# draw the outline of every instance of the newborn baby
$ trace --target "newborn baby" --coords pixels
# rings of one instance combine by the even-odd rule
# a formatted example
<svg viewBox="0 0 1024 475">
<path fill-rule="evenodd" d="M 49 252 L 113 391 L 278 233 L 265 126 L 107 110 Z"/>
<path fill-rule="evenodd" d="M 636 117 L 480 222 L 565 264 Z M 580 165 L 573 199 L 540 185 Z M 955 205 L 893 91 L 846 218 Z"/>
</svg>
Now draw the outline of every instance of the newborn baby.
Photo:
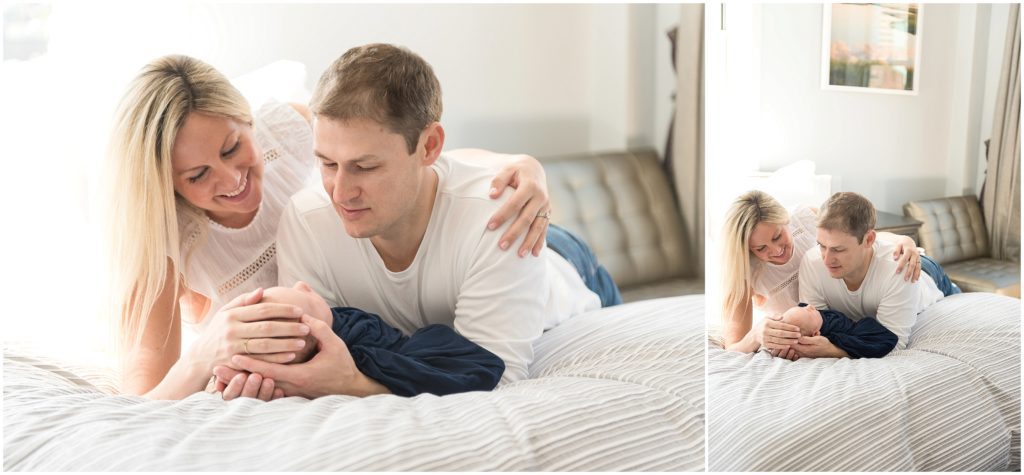
<svg viewBox="0 0 1024 475">
<path fill-rule="evenodd" d="M 428 325 L 407 338 L 399 330 L 388 325 L 378 316 L 358 309 L 346 307 L 330 308 L 326 301 L 301 280 L 292 287 L 274 287 L 265 289 L 262 301 L 295 305 L 304 309 L 305 313 L 330 325 L 334 333 L 344 341 L 357 367 L 363 374 L 388 388 L 395 395 L 412 396 L 422 393 L 441 395 L 462 392 L 493 389 L 498 384 L 505 367 L 502 359 L 443 325 Z M 304 351 L 297 352 L 292 364 L 309 360 L 318 342 L 308 335 Z"/>
<path fill-rule="evenodd" d="M 828 310 L 819 310 L 805 303 L 798 304 L 782 314 L 782 321 L 799 327 L 802 336 L 825 336 L 834 345 L 843 350 L 852 358 L 875 358 L 885 356 L 894 348 L 898 340 L 897 336 L 873 318 L 864 318 L 855 322 L 838 311 Z"/>
</svg>

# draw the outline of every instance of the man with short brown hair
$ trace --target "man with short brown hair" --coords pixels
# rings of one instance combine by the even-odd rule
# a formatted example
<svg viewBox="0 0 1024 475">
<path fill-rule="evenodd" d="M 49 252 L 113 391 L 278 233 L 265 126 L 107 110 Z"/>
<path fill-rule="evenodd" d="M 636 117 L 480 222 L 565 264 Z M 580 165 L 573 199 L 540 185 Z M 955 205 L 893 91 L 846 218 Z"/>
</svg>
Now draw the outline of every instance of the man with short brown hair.
<svg viewBox="0 0 1024 475">
<path fill-rule="evenodd" d="M 856 321 L 868 317 L 877 318 L 878 322 L 897 335 L 899 349 L 905 348 L 917 315 L 927 307 L 947 295 L 959 292 L 936 263 L 925 256 L 921 258 L 923 274 L 917 282 L 907 282 L 896 272 L 897 262 L 890 258 L 894 251 L 894 244 L 876 239 L 875 223 L 876 213 L 873 204 L 863 196 L 850 192 L 840 192 L 832 195 L 822 206 L 818 214 L 817 233 L 818 249 L 809 250 L 801 263 L 799 274 L 799 291 L 801 300 L 821 310 L 828 309 L 839 311 Z M 803 337 L 794 348 L 800 356 L 842 356 L 833 345 L 819 337 Z"/>
<path fill-rule="evenodd" d="M 566 242 L 570 251 L 544 249 L 538 259 L 523 259 L 499 249 L 500 234 L 485 231 L 487 221 L 499 205 L 488 197 L 493 171 L 454 160 L 442 151 L 446 135 L 441 123 L 441 89 L 429 63 L 407 49 L 385 44 L 372 44 L 351 49 L 331 65 L 322 76 L 312 97 L 314 152 L 319 160 L 323 187 L 306 189 L 293 196 L 281 219 L 277 239 L 279 283 L 285 285 L 304 280 L 333 307 L 356 307 L 376 314 L 407 335 L 429 324 L 443 324 L 504 360 L 503 383 L 525 379 L 534 357 L 532 344 L 547 329 L 576 314 L 622 301 L 616 286 L 585 245 Z M 552 249 L 561 234 L 551 225 L 547 240 Z"/>
<path fill-rule="evenodd" d="M 409 154 L 414 153 L 421 134 L 431 123 L 439 122 L 443 111 L 441 87 L 430 65 L 419 56 L 404 48 L 387 44 L 369 44 L 352 48 L 333 62 L 321 76 L 310 100 L 310 110 L 317 117 L 342 122 L 357 119 L 370 119 L 405 139 Z"/>
<path fill-rule="evenodd" d="M 835 231 L 840 231 L 855 236 L 859 245 L 868 233 L 876 228 L 876 212 L 873 204 L 861 195 L 850 192 L 836 192 L 821 207 L 818 214 L 817 228 Z"/>
</svg>

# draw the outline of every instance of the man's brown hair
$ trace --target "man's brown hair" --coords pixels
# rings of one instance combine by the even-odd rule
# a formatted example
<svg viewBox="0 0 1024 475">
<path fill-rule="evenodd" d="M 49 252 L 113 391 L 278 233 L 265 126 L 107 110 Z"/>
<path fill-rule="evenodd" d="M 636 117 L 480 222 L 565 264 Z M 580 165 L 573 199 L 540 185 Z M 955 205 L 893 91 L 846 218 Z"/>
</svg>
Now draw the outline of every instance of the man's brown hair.
<svg viewBox="0 0 1024 475">
<path fill-rule="evenodd" d="M 852 235 L 857 238 L 858 244 L 862 243 L 867 232 L 874 229 L 876 224 L 876 212 L 872 203 L 864 197 L 858 194 L 850 192 L 839 192 L 834 194 L 822 205 L 818 215 L 817 227 L 833 231 L 837 230 Z"/>
<path fill-rule="evenodd" d="M 370 119 L 384 126 L 405 139 L 410 154 L 415 152 L 421 132 L 430 124 L 440 120 L 442 109 L 441 90 L 439 82 L 428 63 L 419 56 L 404 48 L 388 44 L 370 44 L 350 49 L 331 64 L 321 76 L 311 98 L 310 104 L 311 112 L 317 116 L 343 121 L 353 119 Z"/>
</svg>

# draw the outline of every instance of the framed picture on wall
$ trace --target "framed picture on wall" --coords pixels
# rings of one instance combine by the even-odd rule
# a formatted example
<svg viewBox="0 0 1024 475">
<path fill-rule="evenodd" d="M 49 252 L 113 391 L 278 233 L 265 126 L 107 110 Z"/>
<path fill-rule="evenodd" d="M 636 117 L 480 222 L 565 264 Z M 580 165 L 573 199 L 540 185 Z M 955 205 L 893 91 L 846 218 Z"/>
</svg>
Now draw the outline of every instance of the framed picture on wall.
<svg viewBox="0 0 1024 475">
<path fill-rule="evenodd" d="M 828 90 L 855 91 L 916 95 L 918 88 L 923 5 L 919 4 L 862 4 L 838 3 L 823 5 L 822 88 Z"/>
</svg>

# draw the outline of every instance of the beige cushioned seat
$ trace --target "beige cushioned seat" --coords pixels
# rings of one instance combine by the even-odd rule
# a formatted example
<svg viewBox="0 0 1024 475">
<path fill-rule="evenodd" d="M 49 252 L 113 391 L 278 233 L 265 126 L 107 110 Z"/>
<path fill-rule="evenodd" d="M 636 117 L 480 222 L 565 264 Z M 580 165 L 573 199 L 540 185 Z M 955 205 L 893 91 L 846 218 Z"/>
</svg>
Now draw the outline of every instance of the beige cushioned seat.
<svg viewBox="0 0 1024 475">
<path fill-rule="evenodd" d="M 904 205 L 904 214 L 923 222 L 920 231 L 920 246 L 924 248 L 927 254 L 941 264 L 948 275 L 964 291 L 979 291 L 994 292 L 999 289 L 1020 283 L 1020 263 L 991 259 L 989 243 L 981 209 L 976 196 L 962 196 L 909 202 Z"/>
<path fill-rule="evenodd" d="M 975 292 L 979 291 L 992 292 L 1020 282 L 1019 269 L 1019 264 L 1013 262 L 984 258 L 977 258 L 943 265 L 944 270 L 957 285 L 965 292 Z"/>
<path fill-rule="evenodd" d="M 625 152 L 549 157 L 541 159 L 546 171 L 553 211 L 552 221 L 584 239 L 590 246 L 601 264 L 607 269 L 622 292 L 624 301 L 681 295 L 685 293 L 703 293 L 703 279 L 691 277 L 696 274 L 685 261 L 682 221 L 673 194 L 654 150 L 647 149 Z"/>
</svg>

